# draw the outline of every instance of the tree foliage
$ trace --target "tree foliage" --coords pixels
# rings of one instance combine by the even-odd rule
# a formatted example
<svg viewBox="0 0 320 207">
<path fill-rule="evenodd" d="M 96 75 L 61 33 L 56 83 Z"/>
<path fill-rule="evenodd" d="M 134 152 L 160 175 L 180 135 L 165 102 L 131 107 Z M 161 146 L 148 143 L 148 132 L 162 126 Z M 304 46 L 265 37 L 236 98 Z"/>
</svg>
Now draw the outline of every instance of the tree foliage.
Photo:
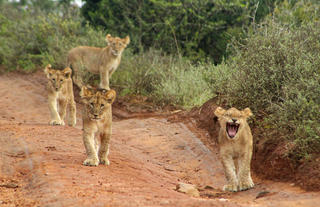
<svg viewBox="0 0 320 207">
<path fill-rule="evenodd" d="M 257 0 L 246 1 L 242 0 L 221 0 L 217 1 L 207 0 L 173 0 L 169 1 L 165 0 L 85 0 L 85 4 L 82 8 L 82 13 L 86 19 L 96 26 L 101 26 L 114 35 L 124 36 L 129 34 L 132 40 L 132 45 L 136 51 L 140 51 L 154 47 L 170 53 L 178 53 L 179 55 L 186 56 L 193 60 L 200 60 L 210 56 L 217 64 L 227 55 L 226 48 L 231 39 L 243 37 L 244 33 L 244 27 L 250 24 L 252 20 L 258 21 L 266 15 L 273 7 L 275 0 L 269 0 L 265 1 Z"/>
<path fill-rule="evenodd" d="M 266 19 L 261 25 L 257 26 L 255 32 L 243 41 L 241 45 L 234 46 L 238 53 L 229 60 L 227 69 L 231 75 L 227 77 L 227 83 L 221 89 L 229 104 L 242 108 L 249 106 L 260 119 L 258 124 L 261 132 L 260 138 L 272 140 L 277 143 L 285 141 L 288 143 L 286 151 L 288 156 L 294 160 L 298 160 L 310 157 L 311 154 L 320 154 L 320 55 L 320 28 L 319 12 L 320 8 L 320 1 L 305 0 L 294 3 L 286 1 L 276 7 L 273 15 Z"/>
</svg>

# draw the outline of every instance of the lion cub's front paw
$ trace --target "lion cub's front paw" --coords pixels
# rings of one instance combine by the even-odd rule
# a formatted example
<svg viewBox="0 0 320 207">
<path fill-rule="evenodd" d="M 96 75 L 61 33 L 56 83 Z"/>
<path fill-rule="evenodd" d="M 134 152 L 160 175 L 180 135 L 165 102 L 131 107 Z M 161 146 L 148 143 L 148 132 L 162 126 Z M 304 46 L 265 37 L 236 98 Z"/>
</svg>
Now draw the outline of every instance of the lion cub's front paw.
<svg viewBox="0 0 320 207">
<path fill-rule="evenodd" d="M 98 166 L 99 162 L 99 161 L 100 160 L 96 159 L 87 158 L 83 163 L 83 165 L 88 166 Z"/>
<path fill-rule="evenodd" d="M 239 190 L 242 191 L 250 189 L 254 187 L 254 184 L 252 180 L 250 179 L 249 181 L 245 182 L 240 182 L 239 185 Z"/>
<path fill-rule="evenodd" d="M 64 121 L 62 120 L 52 120 L 48 123 L 51 125 L 65 125 Z"/>
<path fill-rule="evenodd" d="M 76 124 L 76 120 L 72 120 L 68 122 L 68 125 L 74 127 Z"/>
<path fill-rule="evenodd" d="M 227 184 L 229 185 L 224 185 L 223 190 L 224 191 L 237 192 L 238 191 L 237 186 L 236 184 Z"/>
<path fill-rule="evenodd" d="M 101 158 L 100 160 L 100 164 L 106 165 L 110 165 L 110 160 L 109 162 L 108 158 Z"/>
</svg>

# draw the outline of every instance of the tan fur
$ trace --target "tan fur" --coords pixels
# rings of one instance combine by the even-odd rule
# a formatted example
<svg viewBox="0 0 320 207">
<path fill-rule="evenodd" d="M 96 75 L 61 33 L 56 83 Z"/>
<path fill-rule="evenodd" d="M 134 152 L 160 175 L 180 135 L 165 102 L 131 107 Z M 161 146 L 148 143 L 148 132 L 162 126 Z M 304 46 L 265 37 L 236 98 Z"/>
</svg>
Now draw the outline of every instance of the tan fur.
<svg viewBox="0 0 320 207">
<path fill-rule="evenodd" d="M 130 41 L 129 35 L 128 37 L 122 39 L 118 37 L 113 37 L 109 34 L 105 37 L 108 44 L 105 48 L 90 47 L 86 46 L 81 46 L 71 49 L 68 54 L 68 66 L 72 67 L 74 74 L 73 79 L 75 84 L 80 88 L 82 87 L 83 83 L 81 75 L 81 70 L 87 70 L 92 73 L 96 74 L 100 74 L 100 88 L 104 88 L 109 90 L 109 80 L 114 72 L 116 70 L 120 63 L 123 50 L 126 48 Z"/>
<path fill-rule="evenodd" d="M 109 165 L 108 155 L 109 151 L 109 143 L 111 135 L 112 115 L 112 110 L 111 106 L 114 101 L 117 93 L 113 90 L 97 89 L 88 89 L 87 87 L 83 86 L 80 93 L 82 103 L 84 104 L 83 115 L 83 140 L 87 155 L 86 159 L 83 163 L 83 165 L 92 166 L 97 166 L 100 162 L 100 164 Z M 95 137 L 96 133 L 99 137 L 100 134 L 100 146 L 99 148 L 97 140 Z"/>
<path fill-rule="evenodd" d="M 49 123 L 51 125 L 65 125 L 64 119 L 65 119 L 67 107 L 68 109 L 68 125 L 72 126 L 76 126 L 76 105 L 74 100 L 73 87 L 71 76 L 72 70 L 68 67 L 63 70 L 58 70 L 52 69 L 50 64 L 46 66 L 44 71 L 47 76 L 48 81 L 47 85 L 48 99 L 49 108 L 51 115 L 51 119 Z"/>
<path fill-rule="evenodd" d="M 249 116 L 253 116 L 251 111 L 248 107 L 242 111 L 240 111 L 235 108 L 231 108 L 228 110 L 218 107 L 214 113 L 218 117 L 220 125 L 219 137 L 218 140 L 220 155 L 221 160 L 223 165 L 227 183 L 223 188 L 223 190 L 228 191 L 239 191 L 246 190 L 252 188 L 254 184 L 251 177 L 250 169 L 250 165 L 252 156 L 253 144 L 253 139 L 250 128 L 246 120 Z M 233 125 L 239 125 L 237 132 L 230 128 L 230 123 Z"/>
</svg>

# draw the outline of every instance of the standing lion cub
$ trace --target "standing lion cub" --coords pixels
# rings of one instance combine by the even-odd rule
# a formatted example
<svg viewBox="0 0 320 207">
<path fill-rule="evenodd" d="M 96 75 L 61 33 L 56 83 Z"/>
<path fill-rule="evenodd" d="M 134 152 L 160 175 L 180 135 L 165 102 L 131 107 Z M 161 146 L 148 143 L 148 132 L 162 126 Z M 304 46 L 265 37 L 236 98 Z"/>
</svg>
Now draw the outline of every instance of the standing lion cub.
<svg viewBox="0 0 320 207">
<path fill-rule="evenodd" d="M 100 164 L 109 165 L 109 161 L 107 157 L 109 152 L 109 143 L 111 135 L 112 113 L 112 108 L 111 106 L 114 101 L 116 97 L 116 93 L 114 90 L 98 89 L 88 89 L 87 87 L 83 86 L 80 93 L 82 103 L 84 103 L 83 115 L 83 140 L 87 155 L 87 159 L 83 163 L 83 165 L 92 166 L 97 166 L 100 162 Z M 95 138 L 96 133 L 100 138 L 100 147 L 98 147 L 97 141 Z"/>
<path fill-rule="evenodd" d="M 47 76 L 48 81 L 47 86 L 48 98 L 49 108 L 51 115 L 51 121 L 48 123 L 51 125 L 65 125 L 64 118 L 65 120 L 66 111 L 68 107 L 68 125 L 72 126 L 76 126 L 76 105 L 74 100 L 73 87 L 71 76 L 72 72 L 70 68 L 65 68 L 64 70 L 60 70 L 52 69 L 50 64 L 46 66 L 44 71 Z"/>
<path fill-rule="evenodd" d="M 83 70 L 87 70 L 92 73 L 96 74 L 100 74 L 100 88 L 104 88 L 109 90 L 109 79 L 120 63 L 123 50 L 125 49 L 130 42 L 129 35 L 122 39 L 118 37 L 112 37 L 109 33 L 106 37 L 107 47 L 103 48 L 92 47 L 86 46 L 81 46 L 71 49 L 68 53 L 68 66 L 72 68 L 74 73 L 73 79 L 75 84 L 80 88 L 82 87 L 83 83 L 82 78 L 82 74 Z"/>
<path fill-rule="evenodd" d="M 250 169 L 250 165 L 252 156 L 253 144 L 253 139 L 250 128 L 247 122 L 247 118 L 253 115 L 250 109 L 248 107 L 242 111 L 240 111 L 235 108 L 231 108 L 228 110 L 218 107 L 214 113 L 218 118 L 221 127 L 219 133 L 218 142 L 220 150 L 220 156 L 224 169 L 225 175 L 227 180 L 227 184 L 223 188 L 224 191 L 239 191 L 246 190 L 252 188 L 254 184 L 251 177 Z"/>
</svg>

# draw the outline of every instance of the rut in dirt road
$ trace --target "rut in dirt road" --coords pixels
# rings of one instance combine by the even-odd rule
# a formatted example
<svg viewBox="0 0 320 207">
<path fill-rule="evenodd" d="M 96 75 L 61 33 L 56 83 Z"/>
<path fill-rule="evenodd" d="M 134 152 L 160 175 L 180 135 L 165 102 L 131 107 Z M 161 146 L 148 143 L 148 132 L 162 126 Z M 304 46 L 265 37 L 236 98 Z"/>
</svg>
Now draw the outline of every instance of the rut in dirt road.
<svg viewBox="0 0 320 207">
<path fill-rule="evenodd" d="M 273 182 L 252 177 L 256 184 L 254 189 L 236 193 L 226 193 L 219 191 L 225 183 L 223 170 L 214 147 L 209 149 L 200 141 L 199 136 L 207 137 L 206 133 L 195 128 L 194 124 L 170 123 L 164 118 L 135 119 L 117 120 L 113 122 L 110 150 L 110 166 L 89 167 L 81 165 L 86 156 L 82 141 L 81 106 L 77 106 L 77 124 L 76 128 L 65 126 L 48 126 L 49 114 L 44 86 L 46 81 L 43 73 L 39 72 L 31 75 L 23 75 L 11 74 L 0 76 L 0 168 L 0 206 L 289 206 L 317 206 L 320 202 L 320 194 L 316 192 L 306 192 L 290 184 Z M 200 189 L 200 197 L 194 197 L 175 191 L 176 185 L 180 182 L 195 184 Z"/>
</svg>

